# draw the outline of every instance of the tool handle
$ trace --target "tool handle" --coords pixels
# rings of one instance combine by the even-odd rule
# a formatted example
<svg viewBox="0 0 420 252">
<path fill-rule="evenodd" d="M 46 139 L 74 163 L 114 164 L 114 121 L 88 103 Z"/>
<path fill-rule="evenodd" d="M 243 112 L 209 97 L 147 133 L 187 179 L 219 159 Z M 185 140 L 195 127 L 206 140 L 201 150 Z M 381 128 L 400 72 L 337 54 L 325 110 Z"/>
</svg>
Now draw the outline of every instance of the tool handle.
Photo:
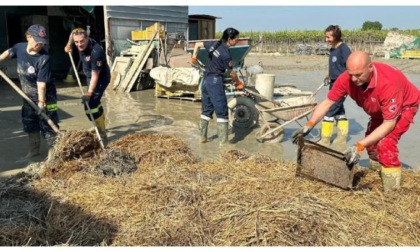
<svg viewBox="0 0 420 252">
<path fill-rule="evenodd" d="M 49 125 L 54 131 L 54 132 L 58 133 L 60 132 L 58 128 L 52 120 L 41 110 L 40 109 L 26 94 L 10 79 L 8 77 L 2 70 L 0 70 L 0 74 L 3 79 L 14 89 L 15 89 L 22 98 L 27 101 L 30 106 L 45 120 L 46 120 Z"/>
<path fill-rule="evenodd" d="M 313 97 L 325 86 L 323 82 L 313 93 L 310 97 Z"/>
<path fill-rule="evenodd" d="M 75 75 L 79 86 L 81 91 L 82 95 L 84 95 L 84 93 L 81 83 L 79 76 L 77 72 L 77 69 L 74 62 L 71 52 L 68 52 L 71 62 L 73 69 Z"/>
<path fill-rule="evenodd" d="M 96 134 L 99 140 L 102 149 L 105 149 L 105 146 L 101 137 L 95 121 L 93 116 L 91 112 L 90 111 L 90 107 L 87 101 L 86 100 L 84 104 L 85 104 L 89 112 L 89 117 L 94 127 L 95 131 Z M 74 72 L 80 88 L 82 95 L 84 95 L 84 93 L 79 76 L 72 56 L 71 52 L 68 52 Z"/>
</svg>

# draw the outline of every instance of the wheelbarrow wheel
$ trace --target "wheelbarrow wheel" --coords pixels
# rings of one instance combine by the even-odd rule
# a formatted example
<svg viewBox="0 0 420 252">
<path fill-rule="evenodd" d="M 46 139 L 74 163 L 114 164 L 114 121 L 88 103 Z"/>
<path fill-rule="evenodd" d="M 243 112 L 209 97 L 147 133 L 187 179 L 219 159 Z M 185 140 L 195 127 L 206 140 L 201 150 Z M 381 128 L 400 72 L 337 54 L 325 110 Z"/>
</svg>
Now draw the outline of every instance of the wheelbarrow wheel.
<svg viewBox="0 0 420 252">
<path fill-rule="evenodd" d="M 229 117 L 230 123 L 233 127 L 242 128 L 251 128 L 258 123 L 258 112 L 255 106 L 254 102 L 251 98 L 239 96 L 240 97 L 235 97 L 229 101 L 228 105 L 229 111 Z"/>
<path fill-rule="evenodd" d="M 275 122 L 269 122 L 265 124 L 264 124 L 256 134 L 256 138 L 258 142 L 279 143 L 283 140 L 284 136 L 284 129 L 280 128 L 267 135 L 263 137 L 260 136 L 262 136 L 268 132 L 280 126 L 281 125 Z"/>
</svg>

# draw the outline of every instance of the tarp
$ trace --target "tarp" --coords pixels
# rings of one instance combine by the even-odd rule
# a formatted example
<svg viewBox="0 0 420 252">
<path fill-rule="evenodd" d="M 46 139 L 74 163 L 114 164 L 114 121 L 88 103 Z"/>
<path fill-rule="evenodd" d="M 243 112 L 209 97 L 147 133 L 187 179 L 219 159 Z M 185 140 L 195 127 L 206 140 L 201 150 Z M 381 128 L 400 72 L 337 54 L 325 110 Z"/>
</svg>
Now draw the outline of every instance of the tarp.
<svg viewBox="0 0 420 252">
<path fill-rule="evenodd" d="M 178 67 L 180 68 L 169 68 L 160 66 L 155 68 L 151 69 L 150 73 L 150 77 L 152 77 L 155 81 L 157 83 L 166 87 L 170 87 L 174 84 L 177 83 L 190 86 L 198 86 L 200 78 L 199 70 L 192 68 Z"/>
<path fill-rule="evenodd" d="M 82 8 L 86 11 L 91 14 L 94 10 L 95 6 L 81 6 L 81 8 Z"/>
<path fill-rule="evenodd" d="M 402 54 L 403 51 L 408 50 L 420 50 L 420 37 L 419 37 L 415 39 L 415 40 L 408 44 L 404 44 L 399 47 L 399 48 L 394 51 L 390 53 L 390 58 L 401 58 Z"/>
</svg>

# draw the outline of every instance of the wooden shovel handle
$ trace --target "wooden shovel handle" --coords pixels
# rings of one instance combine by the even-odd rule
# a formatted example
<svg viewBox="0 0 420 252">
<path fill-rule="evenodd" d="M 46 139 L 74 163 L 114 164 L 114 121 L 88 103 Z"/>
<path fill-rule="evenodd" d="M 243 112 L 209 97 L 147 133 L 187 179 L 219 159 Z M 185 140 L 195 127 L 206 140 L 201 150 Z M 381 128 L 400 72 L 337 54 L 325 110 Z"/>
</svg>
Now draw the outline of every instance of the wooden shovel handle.
<svg viewBox="0 0 420 252">
<path fill-rule="evenodd" d="M 46 115 L 44 111 L 40 110 L 38 106 L 18 87 L 11 79 L 9 79 L 7 75 L 1 70 L 0 69 L 0 74 L 3 79 L 14 89 L 15 89 L 22 98 L 27 101 L 32 108 L 45 120 L 47 121 L 47 122 L 54 131 L 54 132 L 58 133 L 60 132 L 58 128 L 52 120 Z"/>
</svg>

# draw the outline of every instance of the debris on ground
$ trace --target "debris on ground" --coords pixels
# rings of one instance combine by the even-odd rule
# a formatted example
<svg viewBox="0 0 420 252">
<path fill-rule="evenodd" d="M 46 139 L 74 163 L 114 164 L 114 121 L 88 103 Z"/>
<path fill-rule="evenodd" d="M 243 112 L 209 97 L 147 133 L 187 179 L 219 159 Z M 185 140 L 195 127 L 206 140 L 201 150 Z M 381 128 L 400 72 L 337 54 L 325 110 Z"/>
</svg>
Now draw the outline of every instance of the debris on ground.
<svg viewBox="0 0 420 252">
<path fill-rule="evenodd" d="M 135 133 L 110 142 L 109 149 L 123 151 L 131 156 L 137 166 L 136 170 L 120 175 L 106 176 L 92 172 L 89 168 L 100 163 L 100 155 L 95 148 L 83 155 L 73 147 L 72 156 L 57 166 L 57 173 L 44 173 L 31 179 L 25 179 L 25 172 L 0 181 L 0 246 L 238 246 L 419 246 L 420 218 L 419 203 L 420 187 L 418 183 L 420 176 L 418 171 L 403 170 L 402 190 L 389 193 L 383 193 L 379 173 L 358 167 L 363 174 L 357 188 L 347 191 L 318 182 L 295 176 L 296 164 L 236 150 L 227 151 L 219 160 L 202 162 L 193 156 L 190 148 L 180 139 L 172 136 L 150 133 Z"/>
</svg>

